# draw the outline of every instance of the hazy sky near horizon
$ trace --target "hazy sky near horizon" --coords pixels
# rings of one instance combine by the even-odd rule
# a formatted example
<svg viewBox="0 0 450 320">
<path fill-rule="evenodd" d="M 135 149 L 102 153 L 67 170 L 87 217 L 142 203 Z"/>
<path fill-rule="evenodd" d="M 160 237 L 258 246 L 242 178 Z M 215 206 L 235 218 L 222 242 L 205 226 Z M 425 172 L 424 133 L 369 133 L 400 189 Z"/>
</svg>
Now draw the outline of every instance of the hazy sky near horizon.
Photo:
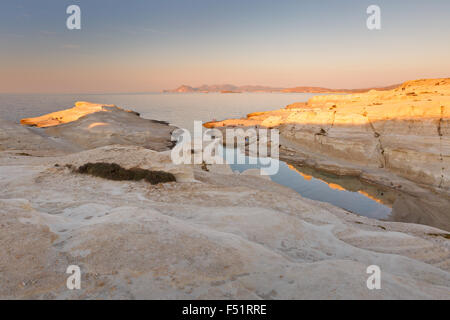
<svg viewBox="0 0 450 320">
<path fill-rule="evenodd" d="M 450 1 L 446 0 L 236 0 L 121 0 L 2 0 L 0 6 L 0 92 L 17 93 L 41 93 L 140 92 L 157 91 L 185 84 L 193 85 L 230 83 L 240 85 L 249 84 L 288 87 L 306 85 L 339 88 L 358 88 L 398 83 L 405 80 L 429 77 L 450 77 Z M 81 7 L 82 30 L 67 30 L 66 25 L 66 7 L 74 3 Z M 374 3 L 381 7 L 382 30 L 372 32 L 366 28 L 367 7 Z"/>
</svg>

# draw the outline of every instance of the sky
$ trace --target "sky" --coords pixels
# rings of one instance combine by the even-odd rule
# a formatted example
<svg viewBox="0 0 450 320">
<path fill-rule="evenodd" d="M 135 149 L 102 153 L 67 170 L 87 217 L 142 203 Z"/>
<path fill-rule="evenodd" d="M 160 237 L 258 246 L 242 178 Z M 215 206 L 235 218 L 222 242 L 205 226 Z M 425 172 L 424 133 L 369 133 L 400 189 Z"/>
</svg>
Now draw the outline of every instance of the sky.
<svg viewBox="0 0 450 320">
<path fill-rule="evenodd" d="M 445 0 L 229 0 L 45 0 L 1 0 L 0 8 L 0 93 L 86 93 L 151 92 L 174 88 L 182 84 L 197 86 L 204 84 L 266 85 L 279 87 L 314 86 L 337 88 L 362 88 L 395 84 L 412 79 L 450 76 L 450 1 Z M 369 30 L 366 25 L 368 5 L 377 4 L 381 9 L 381 30 Z M 67 6 L 76 4 L 81 8 L 81 30 L 67 30 Z"/>
</svg>

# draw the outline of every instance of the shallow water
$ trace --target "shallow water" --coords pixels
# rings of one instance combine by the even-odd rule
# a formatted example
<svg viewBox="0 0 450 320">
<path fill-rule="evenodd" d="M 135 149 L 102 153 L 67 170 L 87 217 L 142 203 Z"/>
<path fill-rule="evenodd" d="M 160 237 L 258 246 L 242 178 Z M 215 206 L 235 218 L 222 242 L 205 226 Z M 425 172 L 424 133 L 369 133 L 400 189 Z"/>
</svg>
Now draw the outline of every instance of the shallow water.
<svg viewBox="0 0 450 320">
<path fill-rule="evenodd" d="M 275 166 L 279 167 L 278 173 L 270 176 L 272 181 L 290 188 L 294 190 L 304 197 L 310 199 L 329 203 L 349 211 L 355 213 L 368 217 L 383 220 L 388 220 L 392 210 L 392 206 L 395 200 L 396 196 L 392 191 L 386 190 L 361 182 L 359 179 L 351 177 L 340 177 L 329 174 L 325 174 L 314 169 L 306 167 L 296 167 L 285 162 L 273 159 L 264 159 L 268 161 L 276 162 Z M 269 165 L 265 163 L 261 163 L 258 158 L 245 156 L 245 164 L 230 164 L 232 170 L 242 172 L 249 169 L 256 169 L 267 168 Z M 229 158 L 236 158 L 236 152 L 240 152 L 239 149 L 224 149 Z M 249 164 L 251 159 L 253 159 L 259 164 Z"/>
</svg>

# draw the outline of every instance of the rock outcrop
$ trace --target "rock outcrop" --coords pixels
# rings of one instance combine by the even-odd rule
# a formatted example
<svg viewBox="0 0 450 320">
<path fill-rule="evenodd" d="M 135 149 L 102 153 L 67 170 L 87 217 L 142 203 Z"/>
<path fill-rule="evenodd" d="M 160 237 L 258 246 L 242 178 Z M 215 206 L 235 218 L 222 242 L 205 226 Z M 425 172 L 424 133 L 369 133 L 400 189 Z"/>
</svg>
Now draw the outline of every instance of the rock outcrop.
<svg viewBox="0 0 450 320">
<path fill-rule="evenodd" d="M 125 145 L 136 145 L 158 151 L 162 151 L 171 149 L 175 143 L 171 139 L 171 133 L 177 128 L 161 121 L 143 119 L 135 112 L 122 109 L 113 105 L 105 105 L 86 102 L 77 102 L 73 108 L 34 118 L 22 119 L 21 123 L 26 126 L 42 128 L 41 131 L 34 131 L 52 140 L 59 142 L 71 150 L 78 151 L 90 149 L 108 145 L 118 144 Z"/>
<path fill-rule="evenodd" d="M 27 118 L 20 120 L 21 124 L 28 126 L 37 127 L 49 127 L 71 122 L 75 121 L 84 116 L 98 112 L 106 111 L 119 110 L 128 112 L 132 112 L 132 111 L 125 110 L 118 108 L 114 105 L 98 104 L 86 102 L 76 102 L 74 107 L 69 109 L 64 110 L 55 112 L 41 116 L 33 118 Z M 138 114 L 133 112 L 136 115 Z"/>
<path fill-rule="evenodd" d="M 260 126 L 274 128 L 279 128 L 282 139 L 281 144 L 292 150 L 302 152 L 312 159 L 325 157 L 343 167 L 360 166 L 364 168 L 379 168 L 385 171 L 438 190 L 450 191 L 450 79 L 427 79 L 407 82 L 392 91 L 372 91 L 360 94 L 315 96 L 306 103 L 293 104 L 284 109 L 273 111 L 250 114 L 246 119 L 233 119 L 205 124 L 206 127 L 247 126 Z"/>
</svg>

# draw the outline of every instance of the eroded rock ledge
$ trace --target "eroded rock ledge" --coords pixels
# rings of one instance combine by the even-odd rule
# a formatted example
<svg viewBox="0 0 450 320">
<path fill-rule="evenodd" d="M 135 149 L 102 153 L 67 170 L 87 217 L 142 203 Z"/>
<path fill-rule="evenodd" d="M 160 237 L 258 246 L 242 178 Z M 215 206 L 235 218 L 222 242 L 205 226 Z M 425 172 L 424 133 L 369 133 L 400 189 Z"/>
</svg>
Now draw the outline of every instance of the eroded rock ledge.
<svg viewBox="0 0 450 320">
<path fill-rule="evenodd" d="M 295 159 L 295 153 L 299 152 L 299 157 L 320 161 L 329 167 L 334 166 L 343 170 L 354 168 L 361 172 L 360 168 L 378 168 L 382 171 L 397 175 L 423 185 L 447 192 L 450 190 L 450 79 L 426 79 L 406 82 L 398 88 L 387 91 L 372 91 L 360 94 L 315 96 L 306 103 L 296 103 L 279 110 L 249 114 L 246 119 L 233 119 L 206 123 L 205 127 L 248 126 L 260 126 L 274 128 L 279 128 L 281 136 L 282 155 L 292 155 Z"/>
<path fill-rule="evenodd" d="M 113 144 L 130 145 L 136 145 L 158 151 L 170 150 L 174 144 L 171 140 L 171 132 L 177 128 L 161 121 L 142 119 L 137 112 L 125 110 L 113 105 L 96 104 L 87 102 L 77 102 L 73 108 L 48 114 L 34 118 L 22 119 L 21 124 L 32 127 L 42 128 L 41 131 L 28 131 L 26 140 L 32 134 L 39 134 L 41 138 L 48 138 L 54 149 L 62 149 L 72 151 L 80 151 Z"/>
</svg>

